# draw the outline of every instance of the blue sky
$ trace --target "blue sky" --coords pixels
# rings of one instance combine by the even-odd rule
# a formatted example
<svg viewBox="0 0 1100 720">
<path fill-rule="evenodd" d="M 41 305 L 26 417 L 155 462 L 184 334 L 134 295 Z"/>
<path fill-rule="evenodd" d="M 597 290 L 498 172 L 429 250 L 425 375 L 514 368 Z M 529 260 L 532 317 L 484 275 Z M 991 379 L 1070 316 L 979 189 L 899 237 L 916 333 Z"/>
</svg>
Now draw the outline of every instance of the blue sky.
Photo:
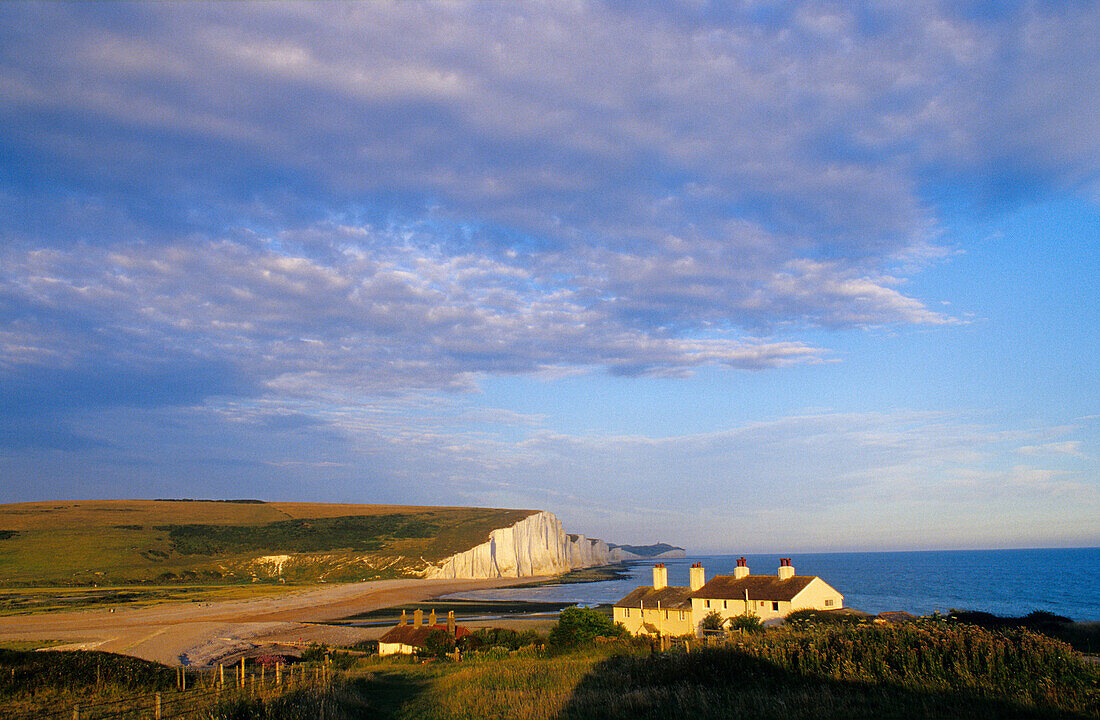
<svg viewBox="0 0 1100 720">
<path fill-rule="evenodd" d="M 584 3 L 549 4 L 3 4 L 0 18 L 0 501 L 118 497 L 219 497 L 526 507 L 555 511 L 570 530 L 627 543 L 667 541 L 710 552 L 1100 545 L 1097 274 L 1100 269 L 1100 3 Z"/>
</svg>

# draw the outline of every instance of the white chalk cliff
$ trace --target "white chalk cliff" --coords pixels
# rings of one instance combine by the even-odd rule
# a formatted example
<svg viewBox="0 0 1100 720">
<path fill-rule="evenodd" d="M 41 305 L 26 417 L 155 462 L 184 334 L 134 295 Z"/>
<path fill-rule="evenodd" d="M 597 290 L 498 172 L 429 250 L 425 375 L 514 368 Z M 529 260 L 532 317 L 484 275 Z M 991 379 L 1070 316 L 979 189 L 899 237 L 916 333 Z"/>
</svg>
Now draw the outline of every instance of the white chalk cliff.
<svg viewBox="0 0 1100 720">
<path fill-rule="evenodd" d="M 567 535 L 559 519 L 551 512 L 538 512 L 509 527 L 493 530 L 488 541 L 468 550 L 449 557 L 439 565 L 426 568 L 425 578 L 474 579 L 508 577 L 525 577 L 556 574 L 575 569 L 608 564 L 612 562 L 607 544 L 599 540 L 591 540 L 582 535 Z"/>
</svg>

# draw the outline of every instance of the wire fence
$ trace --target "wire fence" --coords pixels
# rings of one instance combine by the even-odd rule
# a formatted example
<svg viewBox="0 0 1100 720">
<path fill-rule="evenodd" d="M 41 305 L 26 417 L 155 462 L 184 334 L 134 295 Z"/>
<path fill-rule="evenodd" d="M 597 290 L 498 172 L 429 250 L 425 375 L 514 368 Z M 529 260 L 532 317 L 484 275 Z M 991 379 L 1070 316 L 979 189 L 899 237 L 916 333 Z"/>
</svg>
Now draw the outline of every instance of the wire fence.
<svg viewBox="0 0 1100 720">
<path fill-rule="evenodd" d="M 176 689 L 146 692 L 119 697 L 88 696 L 71 701 L 52 699 L 37 703 L 32 700 L 2 712 L 4 720 L 144 720 L 199 720 L 211 717 L 219 705 L 244 701 L 269 701 L 294 691 L 327 686 L 337 674 L 329 663 L 311 666 L 303 664 L 285 665 L 280 663 L 270 667 L 220 666 L 212 672 L 195 673 L 178 669 Z"/>
</svg>

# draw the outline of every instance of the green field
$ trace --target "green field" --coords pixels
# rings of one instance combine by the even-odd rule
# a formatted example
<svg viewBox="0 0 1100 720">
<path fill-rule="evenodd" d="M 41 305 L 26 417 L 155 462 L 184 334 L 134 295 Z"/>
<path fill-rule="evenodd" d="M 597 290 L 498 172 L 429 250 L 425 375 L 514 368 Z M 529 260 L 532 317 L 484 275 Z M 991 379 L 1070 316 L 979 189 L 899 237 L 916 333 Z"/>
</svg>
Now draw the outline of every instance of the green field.
<svg viewBox="0 0 1100 720">
<path fill-rule="evenodd" d="M 228 501 L 112 500 L 108 501 L 47 502 L 0 505 L 0 586 L 11 588 L 43 586 L 212 585 L 247 583 L 290 583 L 345 582 L 402 576 L 487 540 L 492 529 L 512 525 L 535 511 L 498 509 Z M 10 611 L 23 601 L 34 605 L 34 599 L 9 596 L 0 605 Z"/>
<path fill-rule="evenodd" d="M 166 602 L 206 602 L 247 599 L 285 592 L 290 586 L 278 583 L 250 583 L 244 584 L 216 585 L 132 585 L 89 587 L 63 587 L 45 586 L 10 588 L 0 588 L 0 616 L 110 607 L 137 607 Z"/>
</svg>

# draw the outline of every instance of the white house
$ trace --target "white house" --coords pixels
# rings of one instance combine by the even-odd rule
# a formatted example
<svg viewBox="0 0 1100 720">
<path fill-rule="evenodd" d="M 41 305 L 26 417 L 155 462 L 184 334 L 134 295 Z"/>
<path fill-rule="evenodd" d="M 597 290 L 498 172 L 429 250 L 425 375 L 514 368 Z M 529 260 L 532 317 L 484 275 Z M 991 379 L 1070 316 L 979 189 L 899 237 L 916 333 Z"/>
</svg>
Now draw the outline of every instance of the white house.
<svg viewBox="0 0 1100 720">
<path fill-rule="evenodd" d="M 671 587 L 667 585 L 667 569 L 662 562 L 653 567 L 653 585 L 638 587 L 613 606 L 613 620 L 621 624 L 634 635 L 677 636 L 695 633 L 692 615 L 691 587 Z"/>
<path fill-rule="evenodd" d="M 690 567 L 690 587 L 673 587 L 667 585 L 667 569 L 662 563 L 653 568 L 653 585 L 637 588 L 614 605 L 613 617 L 635 635 L 701 635 L 703 618 L 714 611 L 724 620 L 747 613 L 757 616 L 765 621 L 781 618 L 794 611 L 805 609 L 833 610 L 843 608 L 843 596 L 818 576 L 796 576 L 790 558 L 781 559 L 777 575 L 752 575 L 743 557 L 738 559 L 734 574 L 718 576 L 707 582 L 701 562 Z"/>
<path fill-rule="evenodd" d="M 698 625 L 709 612 L 716 612 L 725 619 L 747 613 L 755 615 L 766 621 L 784 617 L 792 612 L 805 609 L 834 610 L 843 608 L 843 596 L 819 577 L 796 575 L 790 558 L 781 559 L 777 575 L 752 575 L 743 556 L 737 562 L 734 575 L 717 576 L 691 593 L 693 617 Z"/>
</svg>

